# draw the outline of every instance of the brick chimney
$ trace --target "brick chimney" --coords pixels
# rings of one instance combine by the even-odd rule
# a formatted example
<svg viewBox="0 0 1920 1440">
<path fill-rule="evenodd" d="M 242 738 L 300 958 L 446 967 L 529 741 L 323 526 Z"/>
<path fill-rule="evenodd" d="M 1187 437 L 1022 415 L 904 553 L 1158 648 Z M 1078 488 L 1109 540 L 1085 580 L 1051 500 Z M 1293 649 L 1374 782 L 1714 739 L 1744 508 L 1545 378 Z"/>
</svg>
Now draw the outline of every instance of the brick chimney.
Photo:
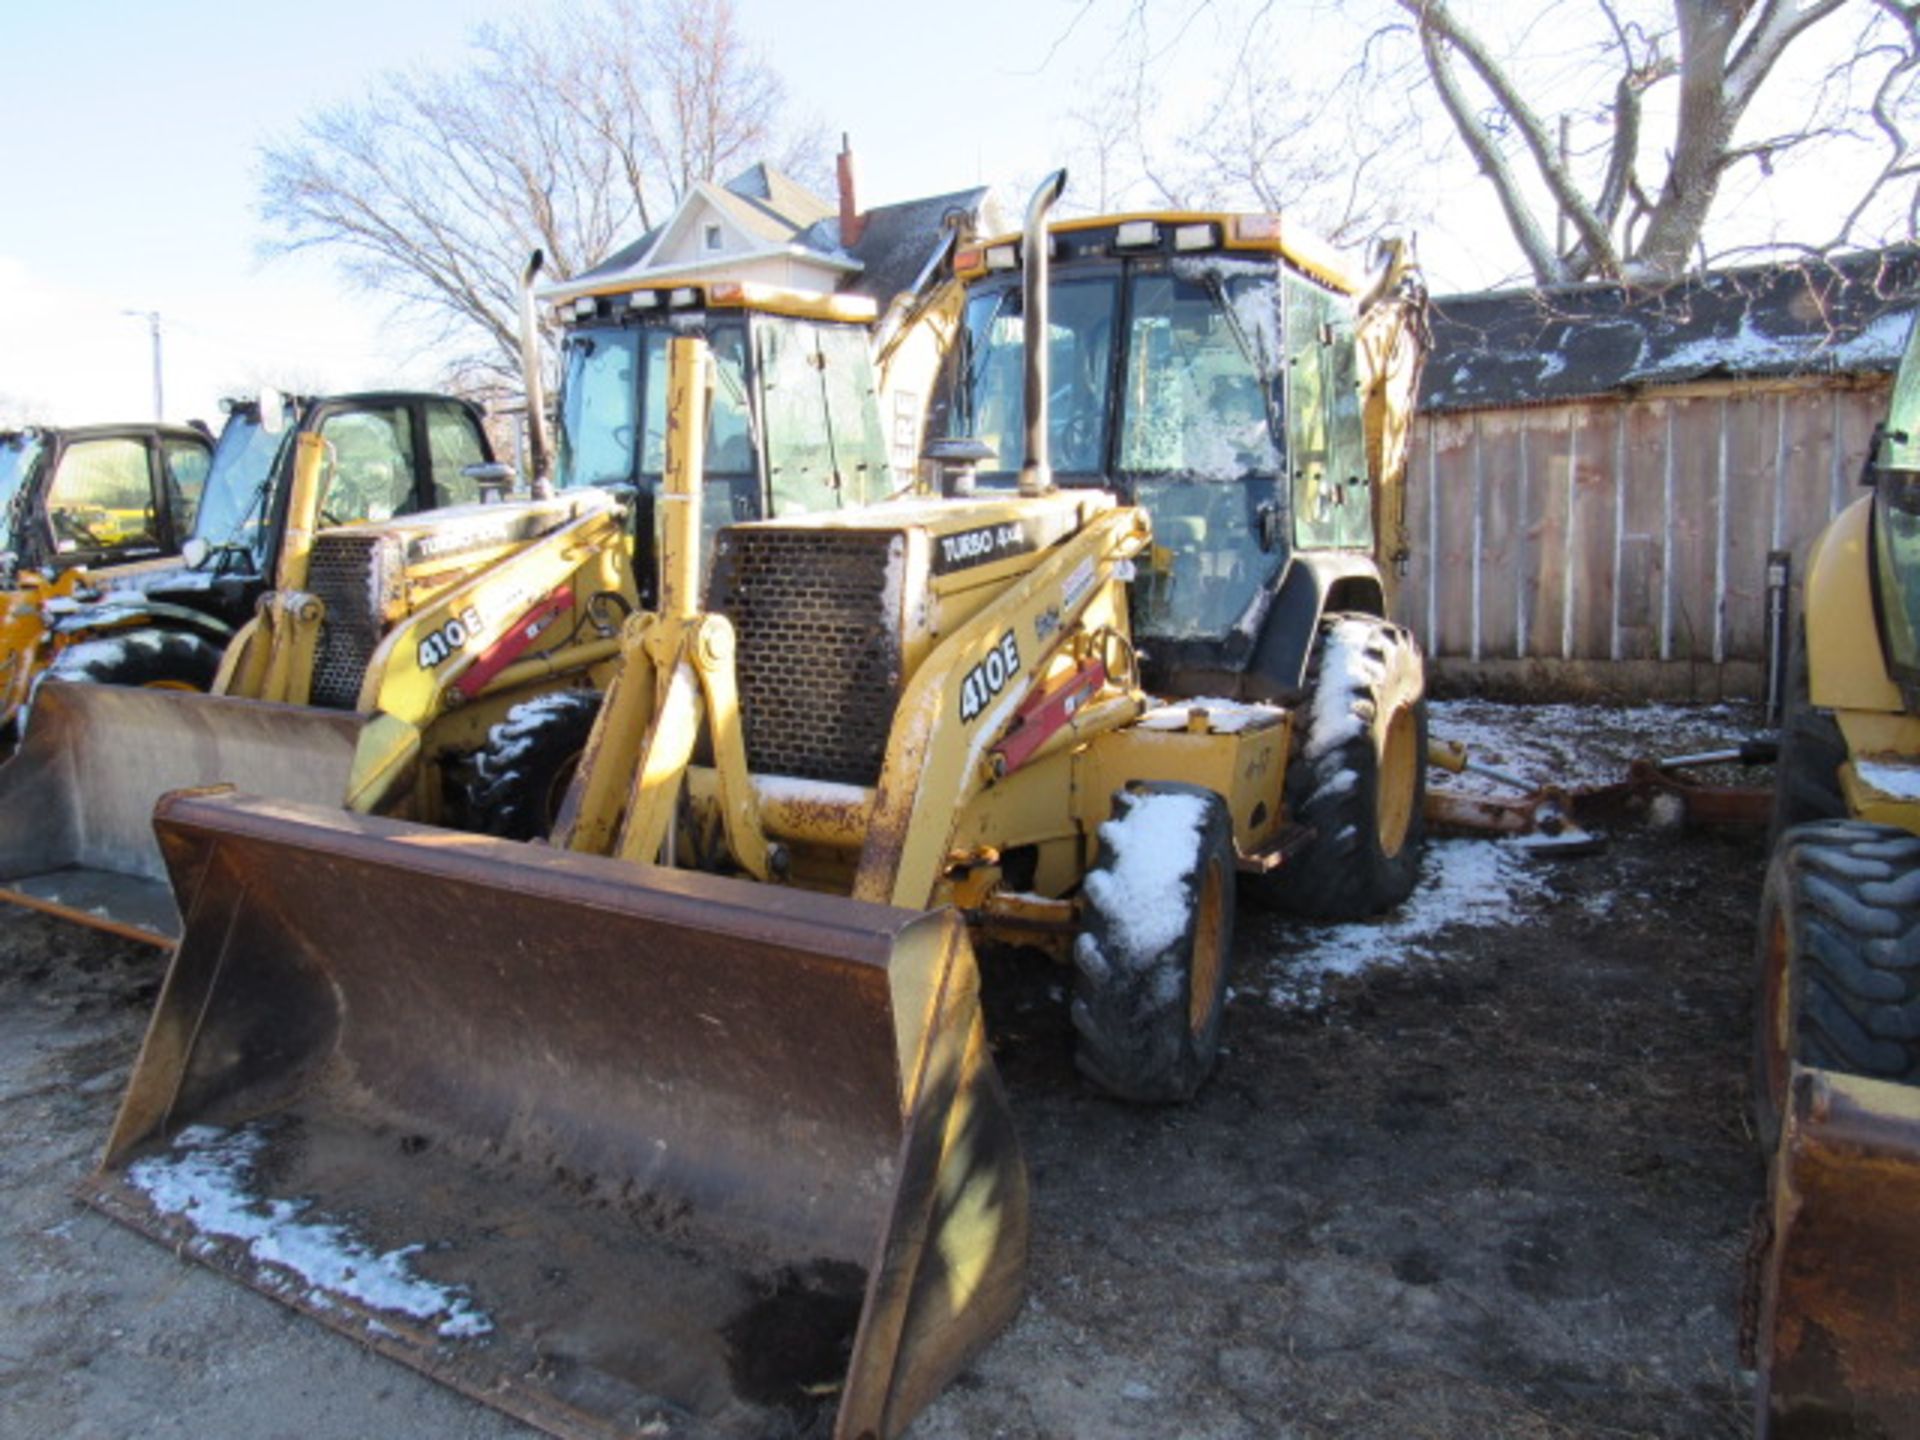
<svg viewBox="0 0 1920 1440">
<path fill-rule="evenodd" d="M 843 132 L 842 149 L 837 158 L 837 167 L 840 241 L 843 248 L 851 248 L 859 243 L 866 221 L 857 204 L 855 162 L 847 134 Z"/>
</svg>

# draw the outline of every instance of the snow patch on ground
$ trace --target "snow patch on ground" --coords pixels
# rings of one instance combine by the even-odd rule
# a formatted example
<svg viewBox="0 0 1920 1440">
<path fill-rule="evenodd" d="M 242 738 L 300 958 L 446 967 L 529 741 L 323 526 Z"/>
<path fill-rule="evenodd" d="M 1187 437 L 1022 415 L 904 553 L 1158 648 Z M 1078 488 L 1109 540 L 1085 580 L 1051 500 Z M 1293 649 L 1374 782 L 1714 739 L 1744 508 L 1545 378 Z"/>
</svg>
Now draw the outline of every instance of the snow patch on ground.
<svg viewBox="0 0 1920 1440">
<path fill-rule="evenodd" d="M 1531 785 L 1554 784 L 1568 789 L 1623 781 L 1630 760 L 1729 747 L 1760 733 L 1764 727 L 1758 706 L 1739 703 L 1697 706 L 1659 704 L 1625 707 L 1562 704 L 1518 705 L 1481 700 L 1433 701 L 1430 706 L 1430 734 L 1435 741 L 1464 741 L 1474 762 L 1498 768 Z M 1511 795 L 1515 792 L 1487 776 L 1468 773 L 1457 776 L 1430 769 L 1429 786 L 1471 794 Z M 1767 784 L 1766 773 L 1745 783 Z M 1656 737 L 1654 751 L 1647 748 L 1649 736 Z"/>
<path fill-rule="evenodd" d="M 1456 839 L 1428 843 L 1419 888 L 1396 912 L 1377 921 L 1325 926 L 1289 926 L 1287 953 L 1269 958 L 1267 974 L 1254 980 L 1264 984 L 1269 1002 L 1280 1007 L 1311 1007 L 1320 1002 L 1328 979 L 1357 975 L 1375 967 L 1437 956 L 1436 942 L 1447 932 L 1462 928 L 1513 924 L 1547 893 L 1551 872 L 1528 858 L 1523 847 L 1508 841 Z"/>
<path fill-rule="evenodd" d="M 491 1320 L 456 1291 L 415 1277 L 408 1259 L 422 1248 L 419 1244 L 376 1253 L 355 1238 L 345 1225 L 300 1218 L 310 1205 L 308 1201 L 267 1199 L 252 1194 L 248 1184 L 256 1157 L 266 1142 L 258 1133 L 197 1126 L 181 1131 L 168 1154 L 139 1161 L 128 1169 L 128 1182 L 146 1194 L 158 1212 L 183 1218 L 203 1234 L 243 1242 L 253 1261 L 290 1270 L 313 1288 L 307 1299 L 321 1306 L 341 1296 L 368 1307 L 435 1323 L 439 1335 L 449 1339 L 481 1337 L 493 1329 Z"/>
<path fill-rule="evenodd" d="M 1089 872 L 1084 884 L 1090 898 L 1110 918 L 1129 956 L 1154 957 L 1178 939 L 1185 927 L 1189 871 L 1196 848 L 1192 838 L 1206 821 L 1207 803 L 1202 796 L 1177 793 L 1149 793 L 1137 797 L 1127 814 L 1100 826 L 1100 838 L 1113 855 L 1113 868 Z"/>
</svg>

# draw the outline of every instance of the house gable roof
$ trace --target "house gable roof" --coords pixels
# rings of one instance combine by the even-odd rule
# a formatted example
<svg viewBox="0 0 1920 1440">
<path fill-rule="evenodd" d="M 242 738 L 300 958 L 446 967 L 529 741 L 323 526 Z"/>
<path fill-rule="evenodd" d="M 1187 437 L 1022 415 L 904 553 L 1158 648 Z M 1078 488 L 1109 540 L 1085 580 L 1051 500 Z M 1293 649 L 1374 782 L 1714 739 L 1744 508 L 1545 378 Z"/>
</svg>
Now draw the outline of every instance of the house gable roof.
<svg viewBox="0 0 1920 1440">
<path fill-rule="evenodd" d="M 1438 412 L 1556 403 L 1718 378 L 1890 372 L 1897 368 L 1920 293 L 1920 248 L 1900 247 L 1836 258 L 1730 269 L 1651 290 L 1604 284 L 1439 297 L 1432 303 L 1433 342 L 1422 387 L 1421 409 Z"/>
</svg>

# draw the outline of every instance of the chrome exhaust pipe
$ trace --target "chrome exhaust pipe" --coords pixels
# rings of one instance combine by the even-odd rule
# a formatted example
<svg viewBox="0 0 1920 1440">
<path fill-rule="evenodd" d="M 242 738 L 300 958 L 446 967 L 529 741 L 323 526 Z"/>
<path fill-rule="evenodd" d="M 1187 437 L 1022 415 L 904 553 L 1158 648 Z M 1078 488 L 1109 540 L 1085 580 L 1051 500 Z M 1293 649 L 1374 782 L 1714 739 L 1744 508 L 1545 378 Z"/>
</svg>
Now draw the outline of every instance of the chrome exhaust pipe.
<svg viewBox="0 0 1920 1440">
<path fill-rule="evenodd" d="M 519 299 L 520 346 L 526 409 L 532 497 L 545 500 L 552 497 L 551 455 L 546 428 L 546 409 L 533 285 L 544 263 L 544 251 L 535 249 L 522 275 Z"/>
<path fill-rule="evenodd" d="M 1023 299 L 1025 374 L 1026 455 L 1019 477 L 1019 493 L 1033 497 L 1050 493 L 1054 488 L 1049 453 L 1049 369 L 1047 343 L 1049 325 L 1048 288 L 1050 265 L 1050 240 L 1046 228 L 1046 217 L 1064 189 L 1068 174 L 1063 167 L 1043 180 L 1030 199 L 1023 238 Z"/>
</svg>

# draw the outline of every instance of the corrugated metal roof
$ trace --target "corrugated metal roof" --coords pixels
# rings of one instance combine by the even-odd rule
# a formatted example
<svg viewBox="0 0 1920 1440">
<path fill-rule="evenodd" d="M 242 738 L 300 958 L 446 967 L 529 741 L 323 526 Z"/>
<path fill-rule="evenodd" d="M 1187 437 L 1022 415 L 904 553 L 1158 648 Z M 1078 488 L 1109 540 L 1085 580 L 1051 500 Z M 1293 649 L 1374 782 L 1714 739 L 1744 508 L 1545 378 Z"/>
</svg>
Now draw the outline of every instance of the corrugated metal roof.
<svg viewBox="0 0 1920 1440">
<path fill-rule="evenodd" d="M 1716 378 L 1888 373 L 1897 367 L 1920 295 L 1920 248 L 1902 247 L 1835 258 L 1730 269 L 1652 290 L 1609 284 L 1438 297 L 1433 303 L 1434 342 L 1422 388 L 1421 409 L 1440 412 L 1564 402 Z"/>
</svg>

